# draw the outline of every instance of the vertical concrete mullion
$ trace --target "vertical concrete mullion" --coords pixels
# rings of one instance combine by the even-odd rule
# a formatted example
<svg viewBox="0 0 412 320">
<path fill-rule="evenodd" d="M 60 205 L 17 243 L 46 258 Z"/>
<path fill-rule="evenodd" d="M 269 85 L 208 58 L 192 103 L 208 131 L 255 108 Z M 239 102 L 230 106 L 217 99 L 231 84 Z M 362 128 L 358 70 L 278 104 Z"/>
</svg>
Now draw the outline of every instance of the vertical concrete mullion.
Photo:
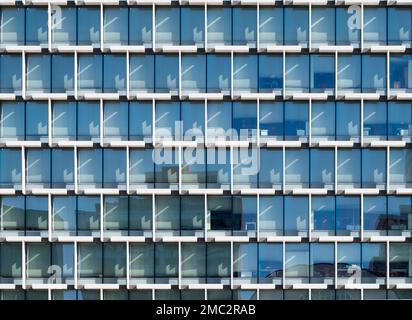
<svg viewBox="0 0 412 320">
<path fill-rule="evenodd" d="M 128 146 L 126 146 L 126 192 L 129 196 L 130 192 L 130 147 Z"/>
<path fill-rule="evenodd" d="M 53 126 L 52 115 L 52 102 L 50 96 L 48 99 L 48 135 L 48 142 L 50 149 L 52 146 L 52 137 L 53 135 L 52 130 Z"/>
<path fill-rule="evenodd" d="M 75 193 L 77 196 L 78 192 L 78 153 L 78 149 L 76 145 L 74 147 L 74 185 Z"/>
<path fill-rule="evenodd" d="M 21 148 L 21 155 L 22 173 L 22 193 L 25 194 L 26 194 L 26 163 L 25 148 L 23 145 Z"/>
<path fill-rule="evenodd" d="M 74 52 L 74 94 L 76 101 L 78 98 L 78 53 L 76 49 Z"/>
<path fill-rule="evenodd" d="M 100 241 L 103 242 L 104 240 L 104 208 L 105 210 L 104 196 L 102 192 L 100 194 Z"/>
<path fill-rule="evenodd" d="M 105 51 L 104 50 L 104 6 L 102 2 L 100 5 L 100 25 L 101 33 L 100 44 L 101 52 Z"/>
</svg>

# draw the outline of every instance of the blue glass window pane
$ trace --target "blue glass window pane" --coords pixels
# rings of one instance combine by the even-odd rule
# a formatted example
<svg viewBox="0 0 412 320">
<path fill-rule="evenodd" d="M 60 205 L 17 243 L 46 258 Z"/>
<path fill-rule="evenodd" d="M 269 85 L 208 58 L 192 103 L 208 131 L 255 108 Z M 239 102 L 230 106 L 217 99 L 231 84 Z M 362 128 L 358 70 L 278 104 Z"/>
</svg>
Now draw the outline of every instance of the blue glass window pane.
<svg viewBox="0 0 412 320">
<path fill-rule="evenodd" d="M 1 112 L 0 119 L 1 117 L 0 128 L 0 135 L 3 141 L 5 139 L 12 140 L 19 140 L 24 139 L 25 129 L 25 102 L 2 102 L 0 105 Z"/>
<path fill-rule="evenodd" d="M 127 231 L 128 229 L 128 219 L 129 209 L 128 196 L 104 196 L 104 220 L 103 222 L 104 226 L 104 230 L 108 231 L 109 234 L 117 235 L 122 233 L 117 233 L 112 231 L 122 230 Z"/>
<path fill-rule="evenodd" d="M 102 92 L 102 73 L 103 67 L 102 63 L 103 57 L 102 55 L 79 55 L 78 79 L 79 81 L 79 90 L 98 92 Z"/>
<path fill-rule="evenodd" d="M 82 231 L 81 235 L 85 232 L 83 231 L 99 230 L 100 226 L 100 196 L 78 196 L 77 199 L 77 226 L 79 231 Z"/>
<path fill-rule="evenodd" d="M 0 253 L 3 258 L 0 263 L 0 273 L 2 277 L 17 278 L 22 276 L 22 248 L 21 244 L 15 243 L 3 243 L 0 247 Z"/>
<path fill-rule="evenodd" d="M 78 45 L 87 45 L 100 46 L 100 7 L 91 7 L 86 6 L 77 8 L 78 12 Z"/>
<path fill-rule="evenodd" d="M 410 47 L 412 39 L 412 12 L 410 8 L 394 7 L 388 7 L 388 44 L 394 44 L 392 45 L 402 44 Z"/>
<path fill-rule="evenodd" d="M 181 21 L 182 25 L 181 34 L 181 41 L 182 45 L 191 45 L 195 44 L 199 47 L 204 47 L 204 41 L 205 15 L 203 6 L 199 8 L 193 7 L 181 7 Z"/>
<path fill-rule="evenodd" d="M 131 230 L 130 234 L 133 234 L 133 230 L 151 230 L 152 226 L 152 196 L 129 196 L 129 229 Z M 153 270 L 153 268 L 150 269 Z"/>
<path fill-rule="evenodd" d="M 285 64 L 285 86 L 287 91 L 294 92 L 309 92 L 309 55 L 295 55 L 291 54 L 286 57 Z"/>
<path fill-rule="evenodd" d="M 187 243 L 181 245 L 181 263 L 182 267 L 181 276 L 184 278 L 204 278 L 206 273 L 205 267 L 206 265 L 206 244 L 191 244 Z M 188 294 L 188 298 L 195 299 L 194 295 L 193 295 L 191 290 L 185 292 Z"/>
<path fill-rule="evenodd" d="M 74 92 L 74 57 L 71 55 L 52 55 L 52 92 Z"/>
<path fill-rule="evenodd" d="M 0 185 L 6 187 L 13 187 L 19 189 L 21 188 L 22 177 L 21 158 L 21 150 L 17 149 L 0 149 Z"/>
<path fill-rule="evenodd" d="M 77 106 L 75 102 L 55 102 L 52 106 L 52 136 L 59 139 L 63 138 L 70 139 L 76 139 L 76 112 Z"/>
<path fill-rule="evenodd" d="M 360 92 L 361 88 L 361 55 L 338 55 L 338 73 L 337 77 L 338 85 L 338 90 L 344 92 Z"/>
<path fill-rule="evenodd" d="M 367 283 L 376 282 L 376 278 L 382 278 L 386 277 L 386 244 L 382 243 L 362 243 L 362 283 Z"/>
<path fill-rule="evenodd" d="M 334 179 L 335 175 L 334 166 L 334 150 L 330 150 L 326 149 L 325 150 L 317 149 L 310 149 L 310 180 L 312 188 L 321 188 L 334 189 Z"/>
<path fill-rule="evenodd" d="M 102 149 L 87 150 L 89 149 L 83 149 L 78 151 L 78 182 L 81 186 L 94 187 L 101 187 L 102 181 Z"/>
<path fill-rule="evenodd" d="M 245 231 L 256 231 L 257 225 L 257 212 L 256 214 L 257 206 L 257 200 L 256 196 L 235 196 L 232 198 L 233 202 L 233 230 L 236 231 L 240 230 Z"/>
<path fill-rule="evenodd" d="M 390 277 L 397 278 L 410 278 L 404 280 L 409 280 L 412 276 L 411 270 L 412 264 L 411 258 L 412 252 L 411 243 L 390 243 L 389 254 L 390 254 L 389 259 Z"/>
<path fill-rule="evenodd" d="M 352 6 L 348 7 L 336 7 L 336 43 L 339 45 L 348 45 L 350 44 L 357 48 L 359 47 L 360 40 L 361 26 L 361 8 L 358 6 Z"/>
<path fill-rule="evenodd" d="M 78 252 L 79 256 L 78 268 L 79 278 L 102 278 L 103 266 L 103 252 L 101 243 L 80 243 L 78 246 Z"/>
<path fill-rule="evenodd" d="M 48 138 L 48 106 L 47 102 L 26 102 L 26 140 L 42 140 Z"/>
<path fill-rule="evenodd" d="M 200 196 L 191 196 L 187 197 L 181 197 L 181 226 L 182 230 L 202 230 L 204 227 L 204 217 L 205 207 L 204 209 L 205 204 L 204 197 Z"/>
<path fill-rule="evenodd" d="M 255 137 L 257 128 L 257 108 L 256 103 L 252 102 L 251 103 L 245 102 L 233 102 L 233 129 L 235 130 L 234 134 L 237 134 L 240 140 L 247 140 L 248 137 Z"/>
<path fill-rule="evenodd" d="M 236 92 L 257 92 L 257 55 L 235 55 L 233 63 L 233 90 Z"/>
<path fill-rule="evenodd" d="M 179 261 L 178 248 L 177 244 L 156 244 L 155 249 L 155 277 L 162 278 L 178 278 L 178 267 Z"/>
<path fill-rule="evenodd" d="M 361 261 L 361 243 L 338 243 L 337 250 L 337 272 L 339 278 L 347 278 L 352 277 L 356 283 L 357 282 L 360 281 Z"/>
<path fill-rule="evenodd" d="M 217 188 L 228 189 L 230 186 L 231 173 L 230 156 L 230 150 L 223 150 L 208 148 L 207 151 L 207 178 L 208 188 Z"/>
<path fill-rule="evenodd" d="M 312 108 L 311 117 L 312 115 L 311 124 L 311 133 L 312 137 L 325 137 L 329 138 L 334 139 L 335 135 L 335 103 L 333 102 L 320 103 L 316 102 L 312 102 Z"/>
<path fill-rule="evenodd" d="M 330 8 L 314 7 L 311 11 L 311 40 L 313 45 L 331 45 L 335 44 L 335 8 Z"/>
<path fill-rule="evenodd" d="M 363 117 L 364 125 L 363 123 L 364 131 L 364 137 L 371 136 L 380 136 L 386 138 L 387 132 L 387 107 L 386 102 L 378 102 L 368 103 L 364 102 L 364 113 Z"/>
<path fill-rule="evenodd" d="M 5 230 L 25 230 L 25 196 L 2 196 L 0 200 L 2 218 L 1 227 Z"/>
<path fill-rule="evenodd" d="M 50 248 L 50 244 L 27 244 L 26 248 L 27 264 L 27 277 L 32 279 L 35 278 L 47 278 L 49 275 L 48 268 L 51 264 Z M 40 291 L 35 291 L 26 293 L 26 299 L 38 299 L 38 298 L 42 292 Z M 39 299 L 45 299 L 44 297 Z M 28 296 L 29 293 L 31 297 Z"/>
<path fill-rule="evenodd" d="M 285 197 L 285 235 L 302 235 L 303 231 L 305 235 L 308 230 L 308 217 L 309 205 L 307 197 L 293 197 Z"/>
<path fill-rule="evenodd" d="M 26 157 L 27 155 L 27 162 L 26 166 L 27 170 L 27 179 L 26 183 L 29 185 L 40 185 L 44 187 L 49 187 L 51 180 L 50 173 L 51 158 L 50 156 L 51 154 L 49 149 L 45 149 L 41 150 L 29 149 L 31 150 L 27 150 Z"/>
<path fill-rule="evenodd" d="M 170 140 L 173 139 L 179 140 L 181 137 L 181 131 L 179 122 L 180 122 L 180 102 L 172 102 L 170 103 L 166 102 L 164 103 L 156 103 L 156 107 L 155 111 L 156 119 L 155 121 L 156 125 L 155 131 L 156 139 L 160 141 L 164 139 Z"/>
<path fill-rule="evenodd" d="M 76 22 L 77 16 L 77 9 L 74 7 L 67 7 L 53 6 L 51 13 L 51 20 L 52 42 L 53 44 L 76 45 L 77 31 L 77 26 Z"/>
<path fill-rule="evenodd" d="M 285 181 L 286 185 L 295 187 L 307 187 L 309 184 L 309 150 L 307 149 L 295 150 L 291 149 L 285 151 Z"/>
<path fill-rule="evenodd" d="M 355 102 L 336 102 L 336 135 L 338 140 L 354 139 L 360 137 L 360 104 Z"/>
<path fill-rule="evenodd" d="M 350 150 L 338 150 L 337 159 L 337 174 L 338 186 L 343 188 L 347 186 L 350 187 L 360 187 L 361 177 L 361 153 L 359 149 L 354 149 Z"/>
<path fill-rule="evenodd" d="M 142 277 L 151 278 L 154 276 L 154 244 L 130 244 L 130 276 L 133 278 L 138 278 Z M 152 293 L 151 289 L 149 293 Z"/>
<path fill-rule="evenodd" d="M 284 9 L 285 33 L 284 37 L 285 44 L 290 45 L 295 45 L 299 44 L 303 47 L 307 47 L 308 43 L 309 31 L 309 18 L 308 9 L 306 8 L 288 7 Z"/>
<path fill-rule="evenodd" d="M 167 149 L 163 150 L 160 148 L 153 150 L 154 154 L 155 170 L 155 177 L 156 187 L 163 188 L 176 188 L 179 181 L 179 176 L 178 153 L 178 149 Z"/>
<path fill-rule="evenodd" d="M 335 57 L 331 55 L 311 55 L 311 92 L 329 92 L 329 94 L 333 93 L 335 86 Z"/>
<path fill-rule="evenodd" d="M 204 103 L 190 102 L 181 102 L 181 117 L 183 128 L 184 140 L 188 140 L 190 141 L 194 140 L 198 140 L 202 141 L 204 136 L 205 128 L 205 116 L 204 118 L 205 111 L 205 107 Z"/>
<path fill-rule="evenodd" d="M 310 274 L 312 283 L 324 283 L 328 280 L 333 280 L 335 275 L 334 243 L 310 243 Z"/>
<path fill-rule="evenodd" d="M 277 150 L 264 149 L 260 149 L 260 163 L 258 176 L 259 184 L 259 188 L 273 188 L 280 189 L 282 184 L 283 179 L 282 175 L 283 169 L 282 170 L 283 155 L 281 151 Z"/>
<path fill-rule="evenodd" d="M 156 43 L 162 45 L 168 44 L 169 45 L 180 45 L 180 7 L 156 7 Z"/>
<path fill-rule="evenodd" d="M 257 187 L 257 177 L 259 162 L 258 163 L 259 150 L 256 148 L 240 148 L 233 151 L 233 180 L 234 188 L 238 189 L 255 188 Z"/>
<path fill-rule="evenodd" d="M 386 201 L 386 196 L 378 196 L 374 197 L 366 196 L 363 199 L 363 208 L 364 212 L 363 223 L 363 229 L 367 231 L 375 231 L 377 230 L 386 232 L 377 235 L 386 235 L 387 221 L 387 214 L 386 210 L 387 206 Z"/>
<path fill-rule="evenodd" d="M 362 55 L 362 88 L 363 92 L 386 92 L 386 56 L 378 55 Z"/>
<path fill-rule="evenodd" d="M 260 132 L 261 138 L 268 138 L 279 137 L 279 139 L 283 139 L 283 103 L 279 102 L 270 103 L 268 102 L 261 102 L 259 108 L 260 116 L 259 114 Z"/>
<path fill-rule="evenodd" d="M 259 283 L 270 283 L 273 278 L 280 278 L 283 270 L 282 255 L 283 255 L 282 244 L 263 243 L 259 243 L 258 251 L 259 257 L 258 264 L 259 274 Z"/>
<path fill-rule="evenodd" d="M 27 91 L 38 92 L 50 92 L 51 86 L 51 76 L 50 55 L 32 54 L 34 55 L 28 55 L 26 59 L 27 59 L 26 75 L 27 83 Z"/>
<path fill-rule="evenodd" d="M 147 92 L 154 92 L 154 55 L 130 55 L 130 90 L 142 91 Z"/>
<path fill-rule="evenodd" d="M 400 187 L 401 188 L 410 188 L 412 184 L 412 149 L 390 149 L 390 156 L 389 175 L 390 173 L 389 181 L 392 188 Z"/>
<path fill-rule="evenodd" d="M 53 231 L 76 231 L 77 228 L 76 223 L 76 196 L 55 196 L 52 201 L 53 227 Z"/>
<path fill-rule="evenodd" d="M 47 230 L 48 226 L 48 196 L 26 196 L 26 229 L 36 231 L 43 230 Z"/>
<path fill-rule="evenodd" d="M 123 55 L 104 55 L 103 59 L 104 67 L 104 84 L 103 84 L 105 92 L 121 92 L 125 93 L 126 89 L 126 57 Z"/>
<path fill-rule="evenodd" d="M 152 46 L 152 8 L 150 7 L 140 6 L 142 7 L 129 7 L 129 45 L 143 45 Z"/>
<path fill-rule="evenodd" d="M 328 231 L 327 235 L 335 235 L 335 196 L 312 196 L 311 200 L 311 204 L 313 227 L 313 231 Z"/>
<path fill-rule="evenodd" d="M 207 7 L 207 19 L 208 23 L 207 27 L 208 37 L 208 44 L 213 45 L 219 44 L 220 45 L 228 45 L 232 44 L 232 8 L 214 7 Z"/>
<path fill-rule="evenodd" d="M 382 45 L 386 44 L 387 37 L 386 36 L 387 29 L 386 20 L 386 8 L 372 7 L 364 8 L 363 17 L 363 40 L 366 46 L 377 45 Z"/>
<path fill-rule="evenodd" d="M 0 68 L 1 72 L 0 77 L 0 93 L 20 93 L 22 89 L 22 75 L 21 77 L 22 68 L 21 55 L 13 55 L 5 54 L 0 56 Z"/>
<path fill-rule="evenodd" d="M 256 9 L 251 7 L 249 8 L 242 8 L 234 7 L 233 10 L 233 44 L 238 45 L 243 45 L 256 46 L 256 42 L 257 36 L 256 32 L 257 18 Z"/>
<path fill-rule="evenodd" d="M 267 55 L 263 54 L 258 56 L 259 60 L 258 67 L 259 65 L 259 92 L 278 92 L 280 93 L 283 87 L 283 60 L 282 56 L 278 55 Z"/>
<path fill-rule="evenodd" d="M 229 55 L 220 55 L 209 54 L 207 57 L 207 92 L 221 92 L 227 94 L 230 92 L 231 84 L 231 59 Z"/>
<path fill-rule="evenodd" d="M 242 243 L 240 244 L 234 244 L 233 253 L 233 257 L 234 261 L 233 266 L 233 277 L 237 278 L 256 279 L 257 277 L 257 243 Z"/>
<path fill-rule="evenodd" d="M 386 150 L 376 149 L 377 150 L 369 149 L 362 149 L 362 186 L 368 188 L 375 188 L 386 189 Z"/>
<path fill-rule="evenodd" d="M 285 139 L 290 140 L 296 140 L 300 138 L 304 138 L 308 136 L 309 125 L 308 121 L 309 113 L 309 108 L 308 103 L 294 102 L 285 102 L 285 116 L 284 125 L 285 135 Z"/>
<path fill-rule="evenodd" d="M 97 102 L 79 102 L 78 105 L 77 121 L 78 129 L 78 140 L 91 140 L 94 138 L 96 139 L 100 137 L 100 104 Z"/>
<path fill-rule="evenodd" d="M 106 102 L 104 105 L 104 117 L 103 121 L 104 125 L 104 137 L 109 137 L 121 139 L 128 139 L 128 102 Z"/>
<path fill-rule="evenodd" d="M 73 150 L 67 149 L 52 149 L 52 187 L 59 188 L 65 188 L 69 185 L 73 188 L 74 180 L 74 155 Z"/>
<path fill-rule="evenodd" d="M 397 55 L 390 55 L 390 86 L 393 92 L 401 91 L 402 92 L 406 92 L 404 91 L 410 92 L 412 88 L 412 57 L 404 55 L 403 56 Z"/>
<path fill-rule="evenodd" d="M 412 200 L 410 196 L 405 197 L 395 196 L 388 196 L 388 235 L 400 235 L 403 230 L 412 230 Z"/>
<path fill-rule="evenodd" d="M 69 243 L 65 244 L 66 243 L 58 243 L 56 244 L 52 244 L 51 253 L 52 264 L 59 267 L 62 271 L 62 280 L 66 282 L 68 279 L 73 280 L 74 270 L 74 245 Z"/>
<path fill-rule="evenodd" d="M 260 45 L 262 46 L 275 44 L 279 45 L 283 44 L 283 8 L 267 7 L 259 7 L 259 37 Z"/>
<path fill-rule="evenodd" d="M 121 184 L 126 184 L 126 151 L 123 149 L 104 149 L 103 156 L 103 164 L 104 172 L 103 170 L 104 183 L 104 187 L 117 187 Z"/>
<path fill-rule="evenodd" d="M 179 85 L 179 59 L 178 55 L 156 55 L 155 62 L 155 84 L 156 92 L 177 92 Z"/>
<path fill-rule="evenodd" d="M 412 135 L 412 104 L 408 102 L 388 102 L 388 133 L 389 139 L 402 139 L 403 137 L 407 137 Z"/>
<path fill-rule="evenodd" d="M 130 150 L 130 184 L 154 184 L 154 169 L 153 154 L 153 150 L 149 149 L 142 150 Z"/>
<path fill-rule="evenodd" d="M 259 196 L 259 226 L 261 234 L 266 232 L 271 233 L 276 232 L 276 234 L 283 235 L 284 226 L 283 217 L 283 201 L 284 197 L 280 196 Z"/>
<path fill-rule="evenodd" d="M 205 151 L 201 146 L 195 149 L 191 148 L 184 148 L 182 151 L 182 183 L 186 185 L 189 188 L 206 188 L 206 155 Z"/>
<path fill-rule="evenodd" d="M 341 236 L 348 235 L 357 235 L 360 228 L 360 197 L 356 197 L 336 196 L 336 233 Z"/>
<path fill-rule="evenodd" d="M 285 274 L 286 278 L 309 278 L 309 243 L 293 244 L 289 243 L 285 245 Z"/>
<path fill-rule="evenodd" d="M 226 102 L 220 103 L 214 102 L 212 103 L 208 103 L 207 112 L 207 123 L 208 137 L 212 138 L 215 137 L 223 137 L 225 136 L 231 138 L 232 134 L 231 130 L 232 128 L 232 105 L 230 102 Z"/>
<path fill-rule="evenodd" d="M 117 44 L 128 45 L 128 8 L 124 7 L 113 7 L 105 6 L 103 12 L 104 16 L 103 21 L 103 30 L 104 40 L 103 38 L 105 44 Z"/>
<path fill-rule="evenodd" d="M 182 55 L 182 67 L 181 76 L 182 86 L 181 90 L 184 92 L 206 92 L 206 55 Z"/>
<path fill-rule="evenodd" d="M 25 37 L 25 7 L 2 7 L 0 13 L 0 22 L 1 44 L 13 44 L 24 45 Z"/>
<path fill-rule="evenodd" d="M 152 120 L 153 112 L 152 103 L 138 102 L 129 102 L 129 135 L 131 140 L 140 140 L 144 139 L 151 138 L 152 134 Z"/>
<path fill-rule="evenodd" d="M 26 44 L 31 45 L 47 44 L 48 40 L 48 11 L 47 7 L 27 7 L 26 10 Z"/>
</svg>

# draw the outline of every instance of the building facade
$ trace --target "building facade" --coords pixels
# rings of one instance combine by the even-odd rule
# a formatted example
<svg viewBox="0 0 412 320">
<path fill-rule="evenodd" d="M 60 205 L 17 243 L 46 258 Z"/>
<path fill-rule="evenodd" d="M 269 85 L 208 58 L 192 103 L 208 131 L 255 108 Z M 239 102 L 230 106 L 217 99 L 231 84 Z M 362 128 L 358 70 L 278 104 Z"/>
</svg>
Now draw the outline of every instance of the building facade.
<svg viewBox="0 0 412 320">
<path fill-rule="evenodd" d="M 206 299 L 211 300 L 366 299 L 412 299 L 412 31 L 412 1 L 344 0 L 340 1 L 312 0 L 179 0 L 74 0 L 1 0 L 0 11 L 0 299 Z"/>
</svg>

